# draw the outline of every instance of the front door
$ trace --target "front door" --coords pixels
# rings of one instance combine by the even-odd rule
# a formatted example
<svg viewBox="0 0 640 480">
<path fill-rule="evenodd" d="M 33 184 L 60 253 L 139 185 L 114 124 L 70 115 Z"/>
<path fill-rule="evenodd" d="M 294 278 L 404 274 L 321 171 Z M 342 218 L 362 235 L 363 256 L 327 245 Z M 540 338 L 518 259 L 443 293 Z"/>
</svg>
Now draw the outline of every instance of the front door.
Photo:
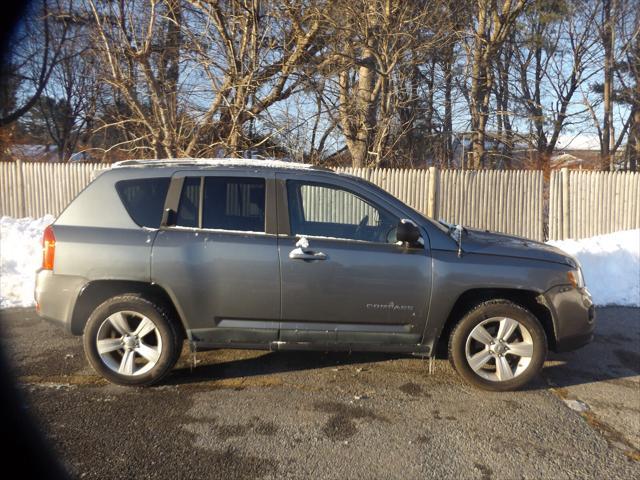
<svg viewBox="0 0 640 480">
<path fill-rule="evenodd" d="M 425 248 L 413 248 L 396 244 L 395 229 L 400 219 L 399 215 L 369 199 L 366 192 L 358 191 L 357 186 L 339 186 L 322 182 L 283 178 L 280 185 L 289 223 L 288 235 L 280 235 L 278 242 L 282 281 L 282 317 L 280 336 L 282 341 L 354 344 L 365 343 L 382 345 L 419 344 L 425 326 L 431 282 L 431 269 L 430 258 Z"/>
<path fill-rule="evenodd" d="M 169 292 L 177 301 L 177 306 L 187 322 L 191 339 L 204 344 L 221 345 L 242 344 L 264 346 L 277 339 L 280 316 L 280 287 L 276 232 L 269 232 L 268 217 L 275 217 L 266 205 L 267 191 L 273 187 L 273 179 L 237 173 L 186 172 L 177 174 L 172 181 L 168 201 L 169 205 L 173 190 L 175 218 L 171 226 L 162 228 L 154 243 L 152 257 L 152 279 Z"/>
</svg>

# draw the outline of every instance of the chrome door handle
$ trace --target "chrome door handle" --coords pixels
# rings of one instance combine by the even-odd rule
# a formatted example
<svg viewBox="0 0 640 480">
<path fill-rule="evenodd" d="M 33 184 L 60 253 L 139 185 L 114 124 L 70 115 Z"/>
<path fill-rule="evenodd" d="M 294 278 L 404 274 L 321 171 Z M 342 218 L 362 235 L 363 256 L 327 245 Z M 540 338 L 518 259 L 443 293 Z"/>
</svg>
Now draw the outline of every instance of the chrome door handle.
<svg viewBox="0 0 640 480">
<path fill-rule="evenodd" d="M 298 247 L 289 253 L 289 259 L 308 260 L 327 260 L 327 255 L 321 252 L 317 252 L 305 251 Z"/>
</svg>

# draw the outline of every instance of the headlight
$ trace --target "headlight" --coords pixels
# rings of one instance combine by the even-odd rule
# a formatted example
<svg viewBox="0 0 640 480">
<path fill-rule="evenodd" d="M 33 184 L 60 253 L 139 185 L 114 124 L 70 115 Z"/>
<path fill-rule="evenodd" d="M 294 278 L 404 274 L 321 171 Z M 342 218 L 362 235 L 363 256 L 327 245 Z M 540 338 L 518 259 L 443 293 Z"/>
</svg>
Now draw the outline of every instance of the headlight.
<svg viewBox="0 0 640 480">
<path fill-rule="evenodd" d="M 581 268 L 577 268 L 579 269 L 567 271 L 567 275 L 568 281 L 572 284 L 574 288 L 584 288 L 585 286 L 584 279 Z"/>
</svg>

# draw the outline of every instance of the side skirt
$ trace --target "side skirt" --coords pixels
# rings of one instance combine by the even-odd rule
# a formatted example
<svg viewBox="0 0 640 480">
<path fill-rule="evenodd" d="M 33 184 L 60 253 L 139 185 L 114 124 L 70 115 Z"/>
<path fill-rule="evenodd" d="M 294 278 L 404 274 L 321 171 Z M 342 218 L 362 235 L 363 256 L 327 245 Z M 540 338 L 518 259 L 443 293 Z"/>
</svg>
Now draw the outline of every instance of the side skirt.
<svg viewBox="0 0 640 480">
<path fill-rule="evenodd" d="M 257 350 L 280 351 L 323 351 L 327 352 L 331 351 L 342 352 L 374 352 L 397 353 L 405 353 L 423 357 L 428 357 L 430 354 L 430 347 L 423 344 L 391 344 L 357 343 L 328 343 L 294 342 L 273 341 L 265 343 L 191 341 L 192 350 L 201 351 L 220 349 L 242 349 Z"/>
</svg>

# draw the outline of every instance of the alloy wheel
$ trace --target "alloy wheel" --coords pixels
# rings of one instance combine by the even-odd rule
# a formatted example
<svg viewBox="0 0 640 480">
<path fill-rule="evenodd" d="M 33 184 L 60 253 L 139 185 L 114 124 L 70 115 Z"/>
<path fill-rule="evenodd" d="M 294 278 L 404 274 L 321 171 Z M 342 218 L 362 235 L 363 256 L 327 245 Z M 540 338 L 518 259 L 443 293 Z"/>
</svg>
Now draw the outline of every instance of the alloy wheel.
<svg viewBox="0 0 640 480">
<path fill-rule="evenodd" d="M 492 317 L 481 322 L 472 329 L 467 338 L 465 348 L 466 359 L 470 367 L 479 376 L 487 380 L 497 382 L 509 381 L 517 377 L 525 371 L 531 362 L 534 350 L 533 338 L 528 329 L 521 323 L 514 319 L 506 317 Z"/>
<path fill-rule="evenodd" d="M 96 347 L 101 360 L 112 371 L 125 376 L 136 376 L 149 372 L 159 361 L 162 351 L 162 339 L 157 326 L 148 317 L 133 311 L 119 311 L 108 316 L 101 325 L 96 336 Z"/>
</svg>

